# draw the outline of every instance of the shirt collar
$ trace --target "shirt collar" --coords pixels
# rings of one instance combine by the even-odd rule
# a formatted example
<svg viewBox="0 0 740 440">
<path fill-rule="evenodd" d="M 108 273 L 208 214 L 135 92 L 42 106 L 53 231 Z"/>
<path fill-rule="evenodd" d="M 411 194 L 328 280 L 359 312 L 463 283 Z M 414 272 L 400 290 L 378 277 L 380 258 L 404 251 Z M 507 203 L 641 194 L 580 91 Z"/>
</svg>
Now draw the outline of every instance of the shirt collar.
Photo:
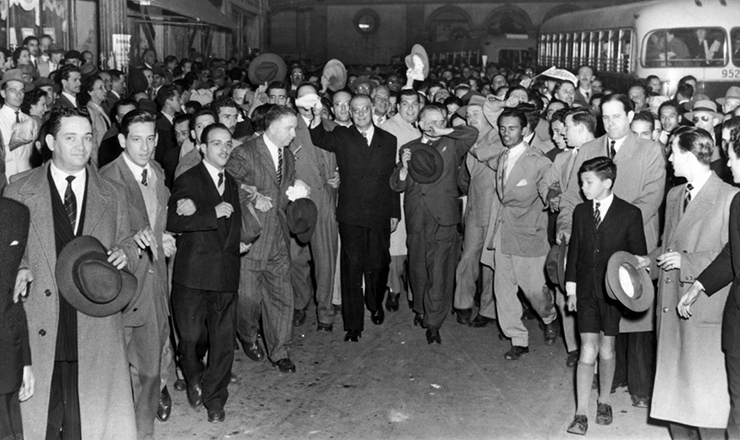
<svg viewBox="0 0 740 440">
<path fill-rule="evenodd" d="M 601 200 L 593 200 L 594 204 L 599 203 L 600 204 L 599 209 L 600 213 L 602 214 L 601 217 L 603 221 L 605 215 L 612 203 L 614 199 L 614 195 L 612 191 L 607 197 Z"/>
<path fill-rule="evenodd" d="M 696 196 L 706 183 L 712 175 L 712 171 L 711 170 L 694 179 L 693 181 L 689 182 L 693 187 L 691 191 L 692 197 Z"/>
<path fill-rule="evenodd" d="M 614 146 L 616 151 L 620 151 L 619 150 L 623 144 L 627 137 L 627 135 L 626 135 L 620 139 L 612 139 L 607 136 L 606 138 L 607 140 L 607 147 L 611 147 L 611 141 L 615 142 Z"/>
<path fill-rule="evenodd" d="M 66 92 L 62 91 L 62 95 L 67 97 L 73 104 L 76 108 L 77 106 L 77 101 L 76 96 L 70 94 Z"/>
<path fill-rule="evenodd" d="M 225 170 L 220 170 L 215 167 L 207 162 L 208 161 L 204 160 L 202 162 L 212 179 L 214 183 L 214 186 L 218 187 L 219 176 L 217 175 L 220 173 L 224 173 L 225 175 Z"/>
<path fill-rule="evenodd" d="M 134 175 L 137 179 L 141 177 L 144 169 L 148 169 L 147 173 L 151 175 L 152 171 L 150 166 L 148 163 L 144 168 L 133 162 L 128 155 L 128 153 L 124 150 L 122 153 L 125 162 Z"/>
<path fill-rule="evenodd" d="M 280 150 L 279 149 L 279 147 L 271 141 L 267 135 L 266 134 L 262 136 L 265 143 L 269 150 L 274 151 Z"/>
<path fill-rule="evenodd" d="M 365 133 L 368 140 L 368 143 L 370 143 L 373 138 L 375 129 L 375 125 L 373 124 L 371 124 L 369 128 L 364 133 Z M 357 131 L 361 133 L 359 134 L 364 134 L 358 127 Z"/>
</svg>

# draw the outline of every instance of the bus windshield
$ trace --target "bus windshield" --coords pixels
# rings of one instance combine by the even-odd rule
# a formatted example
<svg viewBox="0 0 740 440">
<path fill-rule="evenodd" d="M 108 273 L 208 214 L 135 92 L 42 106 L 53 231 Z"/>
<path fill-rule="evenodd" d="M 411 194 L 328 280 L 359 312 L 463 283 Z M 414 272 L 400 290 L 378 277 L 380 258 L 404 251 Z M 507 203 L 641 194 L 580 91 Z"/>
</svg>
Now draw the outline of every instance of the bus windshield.
<svg viewBox="0 0 740 440">
<path fill-rule="evenodd" d="M 656 30 L 648 34 L 644 42 L 643 64 L 647 67 L 688 67 L 725 66 L 727 63 L 725 47 L 726 36 L 723 28 L 713 27 L 704 27 L 702 28 L 684 28 L 662 29 Z"/>
<path fill-rule="evenodd" d="M 732 48 L 731 46 L 733 64 L 738 67 L 740 67 L 740 28 L 736 27 L 731 30 L 731 34 Z"/>
</svg>

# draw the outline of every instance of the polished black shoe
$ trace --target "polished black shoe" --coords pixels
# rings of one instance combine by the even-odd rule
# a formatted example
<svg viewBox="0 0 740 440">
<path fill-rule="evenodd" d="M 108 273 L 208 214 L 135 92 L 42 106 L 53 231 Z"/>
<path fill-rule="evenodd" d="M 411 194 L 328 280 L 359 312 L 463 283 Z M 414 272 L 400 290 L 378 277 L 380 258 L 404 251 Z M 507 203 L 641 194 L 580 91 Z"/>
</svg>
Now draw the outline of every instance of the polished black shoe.
<svg viewBox="0 0 740 440">
<path fill-rule="evenodd" d="M 265 356 L 263 351 L 258 341 L 253 342 L 255 343 L 250 344 L 244 343 L 244 351 L 248 358 L 256 362 L 263 360 Z"/>
<path fill-rule="evenodd" d="M 578 362 L 580 353 L 578 349 L 568 353 L 566 361 L 566 365 L 567 367 L 571 367 L 575 366 Z"/>
<path fill-rule="evenodd" d="M 319 322 L 317 326 L 317 332 L 332 332 L 333 330 L 333 325 L 332 323 L 326 324 Z"/>
<path fill-rule="evenodd" d="M 434 327 L 429 327 L 426 331 L 426 337 L 428 344 L 437 343 L 437 344 L 441 344 L 441 338 L 439 333 L 439 329 L 438 329 Z"/>
<path fill-rule="evenodd" d="M 640 408 L 646 408 L 649 406 L 649 402 L 650 398 L 646 396 L 642 396 L 632 395 L 631 394 L 632 406 Z"/>
<path fill-rule="evenodd" d="M 294 312 L 293 323 L 294 326 L 300 326 L 304 324 L 306 320 L 307 316 L 306 311 L 305 309 L 300 310 L 295 308 Z"/>
<path fill-rule="evenodd" d="M 399 310 L 399 301 L 400 293 L 395 293 L 387 289 L 387 297 L 385 305 L 387 311 L 392 312 Z"/>
<path fill-rule="evenodd" d="M 371 320 L 375 325 L 379 325 L 383 324 L 384 320 L 384 312 L 382 307 L 379 307 L 376 311 L 371 313 Z"/>
<path fill-rule="evenodd" d="M 187 389 L 187 385 L 184 379 L 179 379 L 179 378 L 175 380 L 174 385 L 175 390 L 180 391 L 184 391 Z"/>
<path fill-rule="evenodd" d="M 554 344 L 556 340 L 559 335 L 560 329 L 560 321 L 556 318 L 550 323 L 544 325 L 544 340 L 546 345 L 550 346 Z"/>
<path fill-rule="evenodd" d="M 585 435 L 587 431 L 588 427 L 588 418 L 584 415 L 576 415 L 567 430 L 568 433 L 580 435 Z"/>
<path fill-rule="evenodd" d="M 281 373 L 287 373 L 294 372 L 296 371 L 296 367 L 294 363 L 288 358 L 283 358 L 274 363 L 274 367 L 275 365 Z"/>
<path fill-rule="evenodd" d="M 510 360 L 518 360 L 523 356 L 529 353 L 529 348 L 520 346 L 512 346 L 511 350 L 505 353 L 505 359 Z"/>
<path fill-rule="evenodd" d="M 188 386 L 187 391 L 187 395 L 188 401 L 190 405 L 193 409 L 198 409 L 203 405 L 202 398 L 202 389 L 200 384 L 196 383 Z"/>
<path fill-rule="evenodd" d="M 472 315 L 472 308 L 467 308 L 469 309 L 458 309 L 456 310 L 457 318 L 457 322 L 461 324 L 466 325 L 470 324 Z"/>
<path fill-rule="evenodd" d="M 224 421 L 225 419 L 225 412 L 222 408 L 218 410 L 208 410 L 207 415 L 208 413 L 208 421 L 211 423 L 219 423 Z"/>
<path fill-rule="evenodd" d="M 613 420 L 612 409 L 611 405 L 599 402 L 597 402 L 597 409 L 596 424 L 603 425 L 610 425 Z"/>
<path fill-rule="evenodd" d="M 415 314 L 413 324 L 414 322 L 414 326 L 420 326 L 423 328 L 427 328 L 427 326 L 424 321 L 424 315 L 422 314 L 417 314 L 419 313 Z"/>
<path fill-rule="evenodd" d="M 171 414 L 172 404 L 172 400 L 169 392 L 166 386 L 165 386 L 160 393 L 160 397 L 157 411 L 155 416 L 162 422 L 166 422 L 169 418 Z"/>
<path fill-rule="evenodd" d="M 344 341 L 347 341 L 358 342 L 361 337 L 361 333 L 363 333 L 359 330 L 348 330 L 344 338 Z"/>
<path fill-rule="evenodd" d="M 627 387 L 627 381 L 623 381 L 621 382 L 615 382 L 612 384 L 611 393 L 612 394 L 616 393 L 617 389 Z"/>
<path fill-rule="evenodd" d="M 494 323 L 495 321 L 496 320 L 478 314 L 475 319 L 471 320 L 469 324 L 470 327 L 480 328 L 485 327 Z"/>
</svg>

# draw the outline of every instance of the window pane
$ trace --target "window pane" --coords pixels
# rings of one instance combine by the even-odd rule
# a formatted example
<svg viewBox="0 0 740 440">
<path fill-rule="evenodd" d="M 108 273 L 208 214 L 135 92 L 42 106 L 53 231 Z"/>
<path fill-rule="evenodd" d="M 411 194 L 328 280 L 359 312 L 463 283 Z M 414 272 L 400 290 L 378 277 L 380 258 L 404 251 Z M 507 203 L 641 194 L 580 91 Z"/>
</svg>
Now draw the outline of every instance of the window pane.
<svg viewBox="0 0 740 440">
<path fill-rule="evenodd" d="M 740 28 L 735 27 L 731 31 L 731 37 L 732 43 L 731 52 L 734 66 L 740 66 Z"/>
<path fill-rule="evenodd" d="M 721 28 L 704 27 L 706 28 L 677 28 L 656 30 L 649 34 L 645 40 L 644 57 L 644 64 L 649 67 L 688 67 L 723 66 L 727 64 L 725 45 L 726 38 L 725 31 Z"/>
</svg>

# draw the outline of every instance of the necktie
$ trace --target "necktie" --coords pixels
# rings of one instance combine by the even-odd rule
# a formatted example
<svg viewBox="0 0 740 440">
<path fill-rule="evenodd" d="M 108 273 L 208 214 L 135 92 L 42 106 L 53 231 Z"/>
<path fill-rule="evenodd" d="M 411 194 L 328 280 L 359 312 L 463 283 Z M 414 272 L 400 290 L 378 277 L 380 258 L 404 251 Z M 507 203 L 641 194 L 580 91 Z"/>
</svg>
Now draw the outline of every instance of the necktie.
<svg viewBox="0 0 740 440">
<path fill-rule="evenodd" d="M 595 202 L 594 205 L 594 214 L 593 212 L 594 222 L 595 228 L 598 229 L 599 224 L 600 226 L 601 219 L 600 206 L 600 202 Z"/>
<path fill-rule="evenodd" d="M 66 177 L 67 185 L 64 196 L 64 203 L 65 209 L 73 231 L 75 231 L 76 215 L 77 204 L 76 203 L 76 197 L 72 189 L 72 183 L 75 179 L 75 175 Z"/>
<path fill-rule="evenodd" d="M 282 180 L 283 155 L 283 149 L 279 147 L 278 152 L 278 159 L 277 176 L 277 180 L 278 186 L 281 186 Z"/>
<path fill-rule="evenodd" d="M 369 141 L 367 132 L 361 132 L 365 140 L 365 141 L 368 145 L 369 147 Z"/>
<path fill-rule="evenodd" d="M 16 110 L 15 113 L 15 121 L 16 123 L 20 123 L 21 121 L 20 122 L 19 112 L 20 114 L 19 110 Z"/>
<path fill-rule="evenodd" d="M 223 172 L 219 172 L 218 175 L 219 178 L 217 188 L 218 186 L 219 190 L 222 188 L 224 181 L 224 176 Z"/>
<path fill-rule="evenodd" d="M 693 185 L 689 183 L 689 184 L 686 185 L 683 203 L 683 207 L 684 213 L 692 198 L 691 193 L 693 189 Z"/>
<path fill-rule="evenodd" d="M 610 142 L 610 158 L 613 159 L 614 159 L 617 153 L 616 150 L 615 145 L 616 141 L 612 140 Z"/>
<path fill-rule="evenodd" d="M 501 186 L 503 190 L 505 184 L 508 177 L 507 173 L 508 161 L 509 150 L 507 149 L 503 152 L 500 163 L 499 170 L 501 177 Z"/>
<path fill-rule="evenodd" d="M 149 185 L 148 184 L 147 178 L 148 170 L 145 168 L 142 172 L 141 184 L 145 186 Z"/>
</svg>

